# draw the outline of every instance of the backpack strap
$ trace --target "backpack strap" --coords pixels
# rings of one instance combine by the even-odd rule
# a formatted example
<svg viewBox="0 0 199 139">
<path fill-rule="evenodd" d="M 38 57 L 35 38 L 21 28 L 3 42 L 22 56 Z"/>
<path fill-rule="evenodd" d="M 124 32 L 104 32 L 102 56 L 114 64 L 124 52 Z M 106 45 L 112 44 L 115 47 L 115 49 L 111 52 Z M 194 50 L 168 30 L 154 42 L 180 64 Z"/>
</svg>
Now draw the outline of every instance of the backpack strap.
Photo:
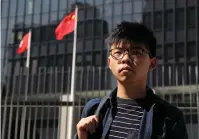
<svg viewBox="0 0 199 139">
<path fill-rule="evenodd" d="M 105 113 L 104 114 L 104 109 L 106 105 L 106 103 L 109 99 L 107 96 L 103 98 L 100 102 L 94 114 L 98 116 L 99 117 L 99 121 L 102 121 L 103 118 Z"/>
</svg>

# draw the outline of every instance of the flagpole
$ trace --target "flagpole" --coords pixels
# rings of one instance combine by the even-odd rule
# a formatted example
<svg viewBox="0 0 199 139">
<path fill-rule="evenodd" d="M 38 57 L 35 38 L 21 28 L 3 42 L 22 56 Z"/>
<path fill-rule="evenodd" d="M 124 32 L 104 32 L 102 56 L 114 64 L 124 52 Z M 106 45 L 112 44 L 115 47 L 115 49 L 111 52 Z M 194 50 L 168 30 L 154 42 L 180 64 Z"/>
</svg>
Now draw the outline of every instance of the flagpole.
<svg viewBox="0 0 199 139">
<path fill-rule="evenodd" d="M 28 41 L 28 47 L 27 54 L 26 67 L 29 68 L 30 62 L 30 56 L 31 42 L 32 32 L 30 28 L 29 32 L 30 34 L 29 38 L 30 37 Z"/>
<path fill-rule="evenodd" d="M 27 67 L 26 74 L 27 72 L 26 77 L 25 93 L 23 105 L 25 105 L 25 101 L 27 101 L 28 92 L 29 80 L 29 74 L 30 70 L 29 67 L 30 63 L 29 65 L 30 61 L 30 55 L 31 43 L 31 39 L 32 33 L 31 28 L 29 31 L 30 35 L 29 33 L 28 44 L 27 54 L 26 67 Z M 25 127 L 26 111 L 26 107 L 23 107 L 22 112 L 21 121 L 22 119 L 21 126 L 20 135 L 20 139 L 23 138 L 24 138 L 24 130 L 21 130 Z"/>
<path fill-rule="evenodd" d="M 70 89 L 71 97 L 71 101 L 74 101 L 75 95 L 74 93 L 75 89 L 75 78 L 76 64 L 76 52 L 77 38 L 77 29 L 78 15 L 78 8 L 76 5 L 75 12 L 76 15 L 75 16 L 75 21 L 74 34 L 73 49 L 72 65 L 72 69 L 71 82 L 71 91 Z"/>
<path fill-rule="evenodd" d="M 67 134 L 66 138 L 69 139 L 73 138 L 73 134 L 74 128 L 71 127 L 74 127 L 74 115 L 75 109 L 74 105 L 75 101 L 75 74 L 76 68 L 75 70 L 76 66 L 76 52 L 77 36 L 77 30 L 78 14 L 78 8 L 76 5 L 75 10 L 75 22 L 74 33 L 73 50 L 72 67 L 71 84 L 70 96 L 69 98 L 72 103 L 72 106 L 68 107 L 68 112 L 67 125 L 64 125 L 70 127 L 65 129 L 67 129 L 66 136 Z"/>
</svg>

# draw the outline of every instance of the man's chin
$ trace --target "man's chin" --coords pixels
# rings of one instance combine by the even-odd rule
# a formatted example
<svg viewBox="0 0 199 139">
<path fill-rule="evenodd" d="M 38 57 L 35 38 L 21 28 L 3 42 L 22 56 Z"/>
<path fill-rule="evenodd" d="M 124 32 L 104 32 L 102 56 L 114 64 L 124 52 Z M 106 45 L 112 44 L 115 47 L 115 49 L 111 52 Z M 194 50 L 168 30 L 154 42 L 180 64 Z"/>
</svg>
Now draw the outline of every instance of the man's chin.
<svg viewBox="0 0 199 139">
<path fill-rule="evenodd" d="M 124 76 L 120 76 L 118 79 L 118 81 L 122 83 L 133 82 L 135 81 L 134 76 L 133 78 L 131 74 L 131 76 L 129 75 L 122 75 Z"/>
</svg>

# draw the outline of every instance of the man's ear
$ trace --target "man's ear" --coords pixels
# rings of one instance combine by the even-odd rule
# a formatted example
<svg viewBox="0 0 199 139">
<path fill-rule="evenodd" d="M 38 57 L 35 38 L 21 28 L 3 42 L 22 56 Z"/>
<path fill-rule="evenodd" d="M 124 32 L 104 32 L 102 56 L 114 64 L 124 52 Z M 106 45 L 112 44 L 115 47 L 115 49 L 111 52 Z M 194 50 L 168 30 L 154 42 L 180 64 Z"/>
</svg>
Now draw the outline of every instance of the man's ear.
<svg viewBox="0 0 199 139">
<path fill-rule="evenodd" d="M 150 71 L 155 69 L 157 65 L 157 59 L 155 57 L 151 59 L 151 63 L 149 69 Z"/>
</svg>

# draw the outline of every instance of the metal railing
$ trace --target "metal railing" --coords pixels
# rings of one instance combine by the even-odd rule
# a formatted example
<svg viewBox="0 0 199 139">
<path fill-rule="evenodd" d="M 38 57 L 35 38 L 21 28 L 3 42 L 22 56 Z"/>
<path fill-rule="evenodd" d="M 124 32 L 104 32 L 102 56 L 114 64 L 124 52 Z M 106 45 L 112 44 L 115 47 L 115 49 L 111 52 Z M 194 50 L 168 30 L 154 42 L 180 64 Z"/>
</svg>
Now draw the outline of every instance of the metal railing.
<svg viewBox="0 0 199 139">
<path fill-rule="evenodd" d="M 74 134 L 76 125 L 80 117 L 82 109 L 86 102 L 95 97 L 102 97 L 112 90 L 116 85 L 115 79 L 111 73 L 108 67 L 76 67 L 75 101 L 70 101 L 70 90 L 71 68 L 57 67 L 42 67 L 35 71 L 28 71 L 23 68 L 20 69 L 18 73 L 10 74 L 6 75 L 5 82 L 2 87 L 1 117 L 2 125 L 1 127 L 2 139 L 66 139 L 64 138 L 70 139 L 73 134 Z M 176 66 L 171 65 L 169 66 L 163 65 L 165 66 L 160 66 L 149 74 L 148 81 L 149 86 L 153 88 L 154 92 L 164 99 L 183 110 L 189 136 L 190 139 L 195 139 L 199 138 L 199 102 L 198 69 L 196 65 L 188 66 L 185 70 L 184 66 Z M 71 121 L 73 127 L 68 127 Z M 69 115 L 73 112 L 73 118 Z"/>
</svg>

